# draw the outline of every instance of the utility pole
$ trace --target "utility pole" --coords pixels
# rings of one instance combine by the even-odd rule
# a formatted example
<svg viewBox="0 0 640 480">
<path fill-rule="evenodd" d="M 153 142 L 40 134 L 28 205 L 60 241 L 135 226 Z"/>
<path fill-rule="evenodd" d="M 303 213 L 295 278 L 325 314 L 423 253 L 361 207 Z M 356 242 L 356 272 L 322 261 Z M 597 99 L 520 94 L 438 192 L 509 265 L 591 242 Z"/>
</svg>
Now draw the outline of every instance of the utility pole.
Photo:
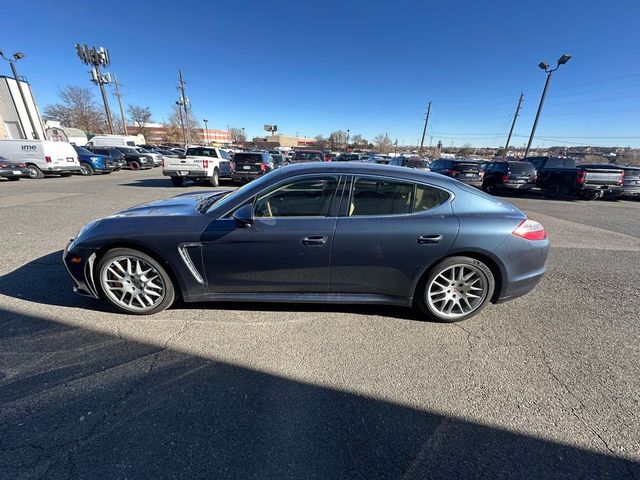
<svg viewBox="0 0 640 480">
<path fill-rule="evenodd" d="M 508 148 L 509 146 L 512 135 L 519 113 L 523 99 L 523 93 L 521 93 L 518 101 L 513 120 L 504 149 L 505 153 L 505 157 L 507 157 Z"/>
<path fill-rule="evenodd" d="M 418 156 L 422 156 L 424 141 L 427 130 L 428 122 L 430 114 L 431 106 L 431 100 L 428 104 L 428 106 L 425 121 L 419 149 Z"/>
<path fill-rule="evenodd" d="M 76 43 L 75 46 L 79 57 L 84 64 L 92 66 L 92 81 L 99 86 L 104 104 L 109 133 L 114 134 L 111 112 L 104 87 L 105 84 L 110 84 L 111 80 L 108 73 L 102 74 L 99 66 L 110 66 L 110 59 L 108 50 L 102 47 L 90 47 Z"/>
<path fill-rule="evenodd" d="M 176 105 L 178 106 L 179 116 L 181 128 L 183 135 L 183 143 L 186 150 L 187 141 L 186 136 L 185 126 L 182 112 L 181 101 L 175 101 Z"/>
<path fill-rule="evenodd" d="M 180 99 L 178 104 L 178 108 L 184 108 L 184 118 L 182 122 L 183 137 L 186 149 L 187 141 L 187 133 L 186 131 L 189 125 L 188 114 L 188 99 L 185 94 L 185 84 L 184 80 L 182 76 L 181 69 L 179 69 L 179 84 L 177 88 L 180 92 Z"/>
<path fill-rule="evenodd" d="M 121 99 L 122 96 L 120 90 L 120 85 L 117 79 L 115 72 L 113 75 L 114 79 L 115 91 L 114 95 L 117 97 L 120 111 L 122 124 L 124 133 L 126 135 L 128 135 L 128 132 L 125 118 Z"/>
<path fill-rule="evenodd" d="M 203 119 L 203 121 L 205 125 L 205 145 L 209 144 L 208 143 L 208 121 L 207 119 Z"/>
</svg>

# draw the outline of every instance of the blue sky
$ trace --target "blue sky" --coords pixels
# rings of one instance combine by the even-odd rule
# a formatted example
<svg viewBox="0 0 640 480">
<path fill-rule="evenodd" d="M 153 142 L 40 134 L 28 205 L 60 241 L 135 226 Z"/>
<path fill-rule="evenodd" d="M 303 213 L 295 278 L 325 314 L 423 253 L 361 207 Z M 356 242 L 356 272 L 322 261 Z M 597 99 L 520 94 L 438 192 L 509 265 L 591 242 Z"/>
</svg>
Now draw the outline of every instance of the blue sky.
<svg viewBox="0 0 640 480">
<path fill-rule="evenodd" d="M 116 73 L 123 86 L 124 103 L 149 106 L 158 122 L 165 118 L 176 98 L 177 70 L 182 67 L 195 117 L 209 119 L 209 128 L 245 127 L 249 136 L 263 135 L 262 125 L 275 122 L 283 133 L 313 136 L 344 128 L 370 138 L 383 131 L 405 144 L 415 144 L 420 137 L 426 102 L 433 101 L 429 134 L 435 142 L 498 146 L 504 142 L 520 91 L 526 97 L 512 144 L 523 145 L 527 139 L 544 82 L 544 73 L 536 67 L 542 59 L 552 64 L 564 51 L 573 55 L 572 60 L 554 74 L 534 145 L 582 144 L 640 146 L 640 2 L 632 0 L 534 1 L 288 1 L 282 0 L 201 2 L 156 0 L 100 3 L 61 0 L 13 2 L 5 5 L 0 47 L 7 53 L 22 51 L 28 56 L 19 63 L 20 73 L 29 79 L 41 108 L 56 101 L 58 87 L 70 84 L 90 86 L 99 100 L 99 90 L 89 82 L 88 68 L 78 60 L 73 44 L 77 42 L 109 48 L 112 61 L 109 71 Z M 8 65 L 1 62 L 0 74 L 11 74 Z M 110 95 L 111 108 L 117 108 L 116 98 Z"/>
</svg>

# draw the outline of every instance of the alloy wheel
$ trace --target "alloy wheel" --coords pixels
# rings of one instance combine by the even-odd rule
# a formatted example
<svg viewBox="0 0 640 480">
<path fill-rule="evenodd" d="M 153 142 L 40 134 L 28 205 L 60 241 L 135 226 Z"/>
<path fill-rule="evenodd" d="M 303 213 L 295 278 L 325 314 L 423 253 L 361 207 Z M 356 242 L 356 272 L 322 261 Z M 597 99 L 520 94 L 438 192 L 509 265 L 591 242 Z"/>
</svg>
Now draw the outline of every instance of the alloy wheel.
<svg viewBox="0 0 640 480">
<path fill-rule="evenodd" d="M 165 285 L 159 272 L 151 265 L 142 259 L 131 256 L 119 256 L 112 259 L 102 267 L 100 275 L 101 286 L 106 295 L 116 304 L 126 310 L 132 310 L 138 312 L 144 312 L 157 306 L 165 297 Z"/>
<path fill-rule="evenodd" d="M 480 269 L 473 265 L 465 264 L 456 264 L 445 268 L 435 276 L 425 291 L 425 301 L 438 315 L 450 320 L 468 315 L 482 306 L 487 295 L 488 283 L 486 276 Z"/>
</svg>

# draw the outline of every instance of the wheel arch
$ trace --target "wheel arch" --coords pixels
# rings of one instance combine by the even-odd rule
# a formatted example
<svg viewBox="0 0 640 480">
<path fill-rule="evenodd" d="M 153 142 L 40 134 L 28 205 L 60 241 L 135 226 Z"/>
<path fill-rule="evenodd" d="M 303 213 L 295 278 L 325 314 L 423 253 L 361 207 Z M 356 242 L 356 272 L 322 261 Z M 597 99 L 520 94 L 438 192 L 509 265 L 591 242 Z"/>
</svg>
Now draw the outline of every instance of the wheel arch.
<svg viewBox="0 0 640 480">
<path fill-rule="evenodd" d="M 475 250 L 461 249 L 463 250 L 450 251 L 444 256 L 434 261 L 429 265 L 425 267 L 414 283 L 411 299 L 415 303 L 416 293 L 436 265 L 442 261 L 448 258 L 460 256 L 464 256 L 476 259 L 484 263 L 490 268 L 495 280 L 495 289 L 490 301 L 495 304 L 501 295 L 507 276 L 506 269 L 504 265 L 496 256 L 485 250 Z"/>
<path fill-rule="evenodd" d="M 119 248 L 125 248 L 137 250 L 150 256 L 166 269 L 167 273 L 173 282 L 176 295 L 176 298 L 182 297 L 184 287 L 181 282 L 179 277 L 176 273 L 174 267 L 165 258 L 148 246 L 138 242 L 129 240 L 122 240 L 120 241 L 116 241 L 105 244 L 95 251 L 96 257 L 96 261 L 99 261 L 108 251 Z"/>
</svg>

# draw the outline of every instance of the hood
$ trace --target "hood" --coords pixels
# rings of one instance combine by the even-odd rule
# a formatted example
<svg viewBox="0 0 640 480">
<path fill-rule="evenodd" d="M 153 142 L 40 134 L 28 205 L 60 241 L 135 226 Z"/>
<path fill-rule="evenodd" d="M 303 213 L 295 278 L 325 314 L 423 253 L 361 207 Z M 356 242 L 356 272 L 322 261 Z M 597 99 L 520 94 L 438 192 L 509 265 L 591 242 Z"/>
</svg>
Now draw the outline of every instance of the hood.
<svg viewBox="0 0 640 480">
<path fill-rule="evenodd" d="M 207 191 L 201 192 L 184 194 L 174 197 L 142 204 L 126 209 L 125 209 L 107 218 L 128 217 L 168 216 L 190 216 L 201 215 L 198 206 L 202 203 L 220 196 L 228 191 Z"/>
</svg>

